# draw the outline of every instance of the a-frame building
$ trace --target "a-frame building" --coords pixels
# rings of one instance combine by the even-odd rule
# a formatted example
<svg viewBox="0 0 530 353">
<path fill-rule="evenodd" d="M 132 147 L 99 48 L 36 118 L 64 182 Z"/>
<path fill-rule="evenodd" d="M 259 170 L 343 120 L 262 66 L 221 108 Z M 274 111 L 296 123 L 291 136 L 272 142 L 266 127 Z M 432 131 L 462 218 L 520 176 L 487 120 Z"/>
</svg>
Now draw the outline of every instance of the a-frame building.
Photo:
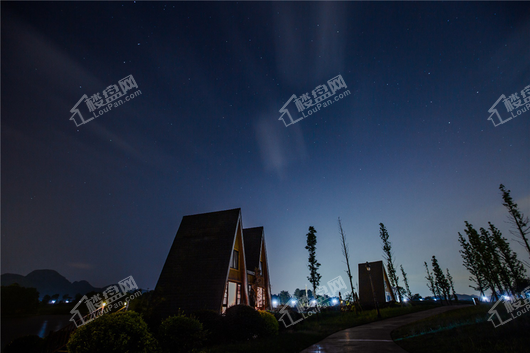
<svg viewBox="0 0 530 353">
<path fill-rule="evenodd" d="M 242 226 L 241 209 L 237 209 L 185 216 L 184 215 L 155 289 L 154 301 L 158 304 L 157 312 L 163 317 L 176 314 L 181 310 L 189 314 L 202 309 L 211 310 L 222 313 L 230 306 L 240 304 L 249 304 L 249 287 L 246 254 L 246 243 Z M 264 255 L 264 266 L 268 268 L 262 275 L 266 274 L 267 286 L 264 296 L 269 298 L 264 307 L 270 307 L 270 292 L 268 266 Z M 265 250 L 263 232 L 261 227 L 261 239 L 263 244 L 263 253 Z M 249 235 L 250 242 L 254 244 L 254 235 Z"/>
<path fill-rule="evenodd" d="M 249 305 L 261 310 L 267 309 L 271 309 L 271 301 L 270 282 L 267 255 L 263 227 L 252 228 L 244 229 L 245 251 L 245 256 L 247 267 L 247 276 L 249 299 Z"/>
</svg>

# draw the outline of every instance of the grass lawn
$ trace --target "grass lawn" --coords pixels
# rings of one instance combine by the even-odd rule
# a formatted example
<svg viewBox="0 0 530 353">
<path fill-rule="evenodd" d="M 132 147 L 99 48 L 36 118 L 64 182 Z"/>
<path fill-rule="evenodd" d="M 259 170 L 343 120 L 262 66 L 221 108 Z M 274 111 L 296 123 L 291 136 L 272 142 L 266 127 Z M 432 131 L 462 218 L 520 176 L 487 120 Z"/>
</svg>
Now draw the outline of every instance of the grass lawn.
<svg viewBox="0 0 530 353">
<path fill-rule="evenodd" d="M 318 317 L 312 316 L 287 329 L 280 331 L 279 336 L 257 339 L 250 341 L 208 347 L 205 352 L 214 353 L 297 353 L 311 345 L 338 331 L 348 328 L 372 322 L 377 321 L 375 309 L 360 314 L 356 314 L 352 312 L 343 313 L 339 312 L 331 312 L 321 313 Z M 426 303 L 422 303 L 417 305 L 404 307 L 386 308 L 380 310 L 383 319 L 394 317 L 424 310 L 431 309 L 438 306 L 433 304 Z"/>
<path fill-rule="evenodd" d="M 510 321 L 503 325 L 496 328 L 487 320 L 490 315 L 486 312 L 492 307 L 489 305 L 481 305 L 463 308 L 433 316 L 399 328 L 392 332 L 392 338 L 404 349 L 410 353 L 428 352 L 432 353 L 453 352 L 465 353 L 470 352 L 478 353 L 483 352 L 500 352 L 513 353 L 530 351 L 530 314 L 528 313 Z"/>
</svg>

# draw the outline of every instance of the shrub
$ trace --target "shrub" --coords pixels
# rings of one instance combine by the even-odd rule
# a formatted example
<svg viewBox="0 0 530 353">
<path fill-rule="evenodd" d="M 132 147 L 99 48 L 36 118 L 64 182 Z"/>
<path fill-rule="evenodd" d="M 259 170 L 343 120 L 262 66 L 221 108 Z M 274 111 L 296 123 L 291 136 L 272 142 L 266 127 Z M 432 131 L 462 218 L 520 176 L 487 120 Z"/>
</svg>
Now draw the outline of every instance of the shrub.
<svg viewBox="0 0 530 353">
<path fill-rule="evenodd" d="M 23 336 L 13 340 L 5 348 L 2 352 L 9 353 L 40 353 L 43 347 L 44 338 L 43 339 L 36 335 L 26 335 L 28 336 Z"/>
<path fill-rule="evenodd" d="M 278 335 L 279 329 L 279 324 L 277 320 L 274 315 L 266 311 L 259 311 L 259 313 L 263 322 L 263 327 L 262 336 L 271 336 Z"/>
<path fill-rule="evenodd" d="M 156 340 L 149 332 L 146 324 L 138 313 L 130 311 L 111 314 L 106 314 L 78 328 L 71 336 L 67 344 L 68 353 L 106 353 L 110 352 L 117 353 L 150 353 L 158 351 L 158 345 Z"/>
<path fill-rule="evenodd" d="M 206 334 L 203 330 L 203 324 L 196 319 L 185 316 L 181 314 L 180 315 L 172 316 L 166 319 L 161 323 L 158 336 L 161 347 L 167 352 L 173 353 L 188 352 L 201 347 L 206 338 Z"/>
<path fill-rule="evenodd" d="M 201 310 L 194 312 L 192 316 L 199 320 L 203 325 L 203 329 L 207 334 L 207 344 L 213 344 L 222 343 L 226 338 L 228 333 L 227 330 L 226 325 L 223 324 L 223 317 L 216 312 L 212 310 Z"/>
<path fill-rule="evenodd" d="M 297 322 L 301 319 L 305 318 L 299 313 L 288 306 L 282 308 L 279 312 L 274 312 L 273 314 L 277 320 L 279 324 L 279 330 L 282 331 L 288 329 L 286 326 L 289 326 L 289 329 L 293 327 L 291 323 Z M 280 324 L 280 320 L 284 320 L 281 322 Z M 290 317 L 291 319 L 288 318 Z"/>
<path fill-rule="evenodd" d="M 235 340 L 247 340 L 256 336 L 263 332 L 263 321 L 259 313 L 251 307 L 246 305 L 236 305 L 226 309 L 225 321 L 228 326 L 231 338 Z"/>
</svg>

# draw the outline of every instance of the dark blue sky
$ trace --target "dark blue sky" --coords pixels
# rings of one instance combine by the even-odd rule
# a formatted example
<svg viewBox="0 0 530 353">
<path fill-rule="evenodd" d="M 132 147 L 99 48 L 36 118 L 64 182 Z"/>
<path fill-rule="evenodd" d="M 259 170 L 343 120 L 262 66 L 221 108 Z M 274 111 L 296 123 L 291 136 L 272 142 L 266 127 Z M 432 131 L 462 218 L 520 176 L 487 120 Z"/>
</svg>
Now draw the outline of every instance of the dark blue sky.
<svg viewBox="0 0 530 353">
<path fill-rule="evenodd" d="M 72 281 L 84 279 L 99 287 L 132 275 L 141 287 L 154 288 L 183 215 L 241 207 L 244 227 L 265 226 L 273 293 L 309 286 L 305 237 L 310 224 L 317 229 L 317 259 L 321 262 L 322 284 L 344 273 L 336 217 L 341 217 L 354 264 L 382 259 L 378 223 L 383 222 L 388 229 L 398 265 L 403 263 L 413 292 L 428 295 L 423 264 L 436 254 L 442 267 L 451 269 L 458 293 L 472 293 L 458 250 L 457 232 L 463 232 L 465 221 L 484 228 L 490 220 L 511 240 L 498 186 L 504 182 L 523 212 L 530 215 L 530 111 L 496 127 L 488 120 L 490 108 L 503 93 L 507 97 L 530 85 L 530 3 L 461 3 L 457 2 L 377 3 L 139 2 L 19 3 L 2 2 L 2 146 L 2 273 L 26 274 L 35 269 L 53 268 Z M 286 128 L 278 112 L 293 94 L 301 95 L 341 74 L 351 95 Z M 77 128 L 69 112 L 82 96 L 99 93 L 128 75 L 133 76 L 142 95 Z M 522 259 L 529 259 L 518 244 L 511 242 Z M 501 102 L 498 112 L 509 114 Z"/>
</svg>

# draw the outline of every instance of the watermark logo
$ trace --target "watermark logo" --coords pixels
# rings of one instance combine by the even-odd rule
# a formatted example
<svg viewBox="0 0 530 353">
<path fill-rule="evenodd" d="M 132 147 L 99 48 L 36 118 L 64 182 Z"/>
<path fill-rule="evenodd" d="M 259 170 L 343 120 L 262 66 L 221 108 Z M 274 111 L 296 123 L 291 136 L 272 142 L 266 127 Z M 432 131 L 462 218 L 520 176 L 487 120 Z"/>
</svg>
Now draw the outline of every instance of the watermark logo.
<svg viewBox="0 0 530 353">
<path fill-rule="evenodd" d="M 136 298 L 142 294 L 132 276 L 129 276 L 118 283 L 118 286 L 112 285 L 107 288 L 103 291 L 103 299 L 100 294 L 96 294 L 89 299 L 85 294 L 70 312 L 74 316 L 68 321 L 73 321 L 77 328 L 114 309 L 122 308 L 126 306 L 130 300 Z M 87 306 L 89 314 L 84 317 L 80 314 L 79 308 L 81 304 L 85 304 Z M 133 293 L 123 301 L 118 299 L 125 297 L 130 291 L 138 290 L 134 293 Z"/>
<path fill-rule="evenodd" d="M 112 109 L 124 104 L 124 100 L 127 102 L 142 94 L 133 76 L 130 75 L 118 81 L 118 85 L 112 84 L 102 91 L 103 98 L 99 92 L 89 97 L 85 94 L 83 95 L 70 111 L 73 114 L 69 120 L 73 120 L 77 127 L 86 123 L 108 112 Z M 138 89 L 132 93 L 126 93 L 134 88 Z M 85 117 L 81 112 L 82 109 L 84 111 Z M 89 116 L 91 112 L 93 116 Z M 84 102 L 86 104 L 80 104 Z"/>
<path fill-rule="evenodd" d="M 278 322 L 282 322 L 286 328 L 296 324 L 321 311 L 322 307 L 330 306 L 329 303 L 329 299 L 327 299 L 323 296 L 328 296 L 336 294 L 341 289 L 345 289 L 347 288 L 344 281 L 341 276 L 339 276 L 327 282 L 328 286 L 323 285 L 318 287 L 316 291 L 317 296 L 322 295 L 316 300 L 309 301 L 309 300 L 306 296 L 301 298 L 300 300 L 292 299 L 293 303 L 295 303 L 297 310 L 303 317 L 295 321 L 294 321 L 289 310 L 289 302 L 282 307 L 280 311 L 281 316 L 278 320 Z M 311 311 L 306 309 L 311 308 Z"/>
<path fill-rule="evenodd" d="M 528 312 L 530 308 L 530 286 L 524 289 L 521 294 L 523 298 L 517 299 L 512 297 L 502 296 L 492 307 L 488 312 L 491 316 L 489 317 L 487 321 L 491 321 L 495 328 L 496 328 L 509 322 L 514 319 L 515 319 Z"/>
<path fill-rule="evenodd" d="M 320 286 L 316 289 L 317 295 L 320 295 L 325 296 L 323 295 L 332 296 L 336 296 L 341 289 L 347 289 L 346 285 L 341 275 L 327 282 L 328 286 L 322 285 L 324 286 Z"/>
<path fill-rule="evenodd" d="M 310 97 L 309 93 L 304 93 L 298 98 L 294 93 L 279 111 L 282 114 L 278 120 L 282 120 L 286 127 L 295 123 L 313 114 L 318 112 L 321 108 L 325 108 L 351 94 L 349 90 L 347 90 L 337 95 L 337 91 L 348 88 L 341 75 L 339 75 L 327 81 L 327 85 L 319 85 L 312 91 L 312 95 Z M 297 113 L 293 113 L 295 112 L 293 105 L 297 108 Z M 335 96 L 333 100 L 328 98 L 334 97 Z"/>
<path fill-rule="evenodd" d="M 524 88 L 524 89 L 520 91 L 521 97 L 519 97 L 518 92 L 514 93 L 507 97 L 503 93 L 488 111 L 491 114 L 487 120 L 491 120 L 495 127 L 499 125 L 503 124 L 520 115 L 526 112 L 530 109 L 530 84 Z M 507 112 L 500 114 L 496 107 L 502 101 Z"/>
</svg>

